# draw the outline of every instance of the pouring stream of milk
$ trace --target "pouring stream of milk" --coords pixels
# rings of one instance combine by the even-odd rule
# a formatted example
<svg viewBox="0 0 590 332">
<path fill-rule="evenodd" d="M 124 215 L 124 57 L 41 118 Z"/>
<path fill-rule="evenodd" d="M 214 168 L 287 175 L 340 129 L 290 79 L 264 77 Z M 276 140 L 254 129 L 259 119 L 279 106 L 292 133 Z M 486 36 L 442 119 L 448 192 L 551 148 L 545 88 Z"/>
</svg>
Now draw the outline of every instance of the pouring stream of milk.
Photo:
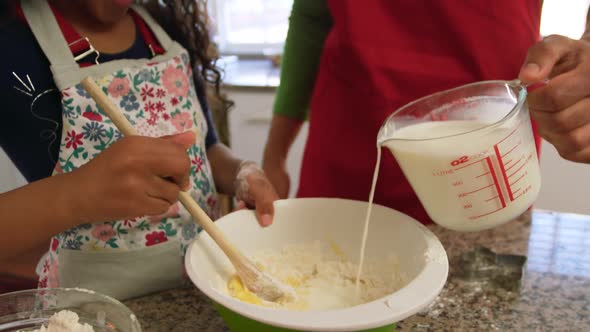
<svg viewBox="0 0 590 332">
<path fill-rule="evenodd" d="M 376 165 L 374 171 L 370 193 L 369 198 L 369 203 L 365 219 L 362 239 L 360 253 L 360 259 L 355 282 L 355 287 L 356 295 L 360 297 L 360 279 L 363 265 L 364 261 L 365 251 L 369 225 L 373 202 L 375 189 L 378 176 L 381 157 L 381 145 L 378 145 L 377 150 L 377 156 Z"/>
</svg>

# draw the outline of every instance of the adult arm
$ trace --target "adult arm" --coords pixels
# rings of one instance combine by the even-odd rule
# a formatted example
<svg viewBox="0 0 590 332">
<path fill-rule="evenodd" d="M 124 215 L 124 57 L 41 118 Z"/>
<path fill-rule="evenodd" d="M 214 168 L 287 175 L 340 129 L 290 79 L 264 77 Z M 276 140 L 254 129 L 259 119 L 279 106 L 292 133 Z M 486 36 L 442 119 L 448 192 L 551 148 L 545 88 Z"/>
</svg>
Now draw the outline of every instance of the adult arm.
<svg viewBox="0 0 590 332">
<path fill-rule="evenodd" d="M 263 157 L 263 167 L 272 182 L 275 186 L 281 198 L 287 197 L 289 190 L 289 179 L 286 170 L 286 161 L 290 147 L 300 131 L 301 125 L 306 118 L 323 47 L 324 41 L 332 26 L 332 21 L 326 0 L 295 0 L 291 12 L 289 28 L 284 50 L 281 68 L 280 86 L 278 88 L 273 110 L 273 117 Z"/>
</svg>

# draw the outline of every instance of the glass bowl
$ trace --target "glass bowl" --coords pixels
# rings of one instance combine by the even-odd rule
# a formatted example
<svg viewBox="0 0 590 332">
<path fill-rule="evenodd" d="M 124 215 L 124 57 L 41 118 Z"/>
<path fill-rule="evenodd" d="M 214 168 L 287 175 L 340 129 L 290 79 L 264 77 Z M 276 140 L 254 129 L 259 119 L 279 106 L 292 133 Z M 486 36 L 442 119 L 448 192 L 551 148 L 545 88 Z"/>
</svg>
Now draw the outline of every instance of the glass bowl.
<svg viewBox="0 0 590 332">
<path fill-rule="evenodd" d="M 34 289 L 8 293 L 0 295 L 0 332 L 11 331 L 30 331 L 38 329 L 47 322 L 53 314 L 62 310 L 74 311 L 80 318 L 79 322 L 89 324 L 98 332 L 141 332 L 141 327 L 133 312 L 120 302 L 108 296 L 88 290 L 76 288 L 53 288 L 49 289 Z"/>
</svg>

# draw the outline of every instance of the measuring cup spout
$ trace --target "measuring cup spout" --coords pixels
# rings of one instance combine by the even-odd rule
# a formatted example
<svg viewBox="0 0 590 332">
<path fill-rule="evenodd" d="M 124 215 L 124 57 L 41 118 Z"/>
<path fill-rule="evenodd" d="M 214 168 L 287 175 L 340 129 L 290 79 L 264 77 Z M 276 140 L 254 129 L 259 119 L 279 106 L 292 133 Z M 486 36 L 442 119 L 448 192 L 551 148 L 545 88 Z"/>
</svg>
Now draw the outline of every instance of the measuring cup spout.
<svg viewBox="0 0 590 332">
<path fill-rule="evenodd" d="M 398 120 L 397 115 L 403 108 L 394 112 L 386 118 L 379 130 L 377 137 L 377 147 L 379 148 L 386 141 L 392 139 L 393 134 L 397 129 L 394 120 Z"/>
</svg>

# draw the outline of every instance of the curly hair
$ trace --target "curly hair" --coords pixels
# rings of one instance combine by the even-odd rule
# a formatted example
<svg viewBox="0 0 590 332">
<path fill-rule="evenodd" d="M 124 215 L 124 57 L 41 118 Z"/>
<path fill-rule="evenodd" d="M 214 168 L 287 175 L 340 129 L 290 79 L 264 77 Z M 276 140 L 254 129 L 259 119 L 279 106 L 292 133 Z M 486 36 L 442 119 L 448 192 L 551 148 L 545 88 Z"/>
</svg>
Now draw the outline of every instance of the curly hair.
<svg viewBox="0 0 590 332">
<path fill-rule="evenodd" d="M 201 75 L 195 75 L 195 80 L 203 86 L 210 83 L 214 88 L 215 96 L 222 105 L 222 111 L 227 111 L 233 106 L 233 102 L 226 98 L 221 92 L 220 88 L 222 77 L 222 71 L 216 64 L 218 56 L 217 50 L 211 42 L 211 38 L 209 30 L 210 22 L 207 9 L 207 0 L 138 0 L 138 3 L 144 6 L 173 39 L 186 48 L 190 55 L 191 64 L 196 73 Z"/>
</svg>

